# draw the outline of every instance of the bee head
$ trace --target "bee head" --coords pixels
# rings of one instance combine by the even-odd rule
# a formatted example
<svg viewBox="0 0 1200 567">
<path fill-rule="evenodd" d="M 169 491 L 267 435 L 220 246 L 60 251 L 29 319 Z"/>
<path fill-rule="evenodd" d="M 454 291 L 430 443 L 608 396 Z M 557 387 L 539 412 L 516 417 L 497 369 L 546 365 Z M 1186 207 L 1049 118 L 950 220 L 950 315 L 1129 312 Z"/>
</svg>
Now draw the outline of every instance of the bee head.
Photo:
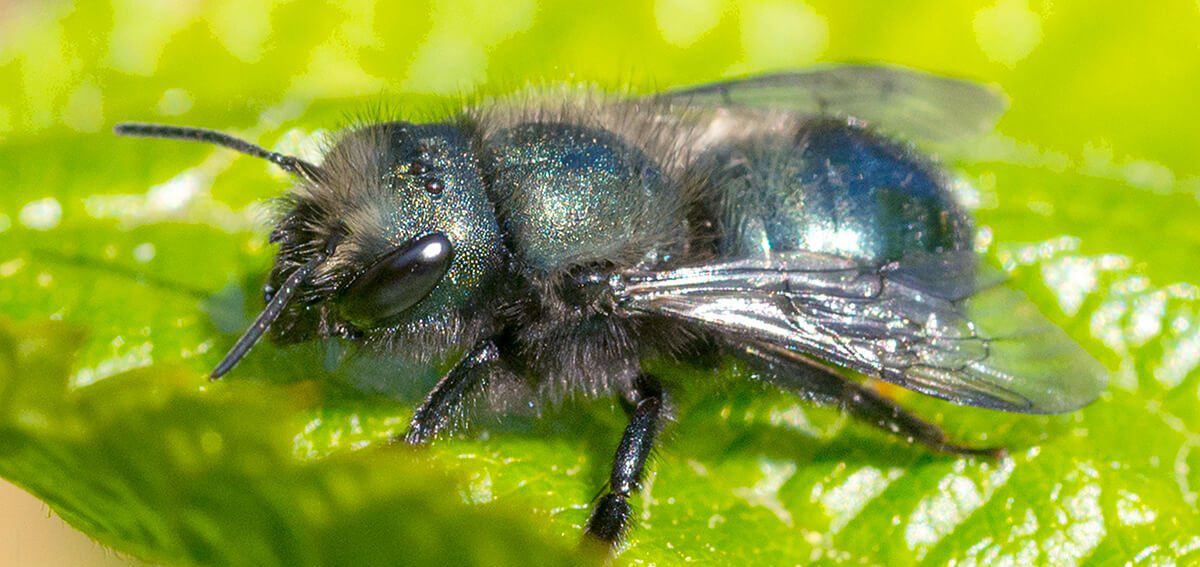
<svg viewBox="0 0 1200 567">
<path fill-rule="evenodd" d="M 268 151 L 227 135 L 206 130 L 137 124 L 118 124 L 117 134 L 190 139 L 214 143 L 269 160 L 295 176 L 298 182 L 283 200 L 284 205 L 270 237 L 280 247 L 265 288 L 267 306 L 211 375 L 216 378 L 229 371 L 270 328 L 275 338 L 287 343 L 337 335 L 408 349 L 426 359 L 437 357 L 443 350 L 473 340 L 487 310 L 478 309 L 488 287 L 496 285 L 503 267 L 503 248 L 494 209 L 486 194 L 468 128 L 455 124 L 413 124 L 394 122 L 364 126 L 345 131 L 325 154 L 320 165 Z"/>
</svg>

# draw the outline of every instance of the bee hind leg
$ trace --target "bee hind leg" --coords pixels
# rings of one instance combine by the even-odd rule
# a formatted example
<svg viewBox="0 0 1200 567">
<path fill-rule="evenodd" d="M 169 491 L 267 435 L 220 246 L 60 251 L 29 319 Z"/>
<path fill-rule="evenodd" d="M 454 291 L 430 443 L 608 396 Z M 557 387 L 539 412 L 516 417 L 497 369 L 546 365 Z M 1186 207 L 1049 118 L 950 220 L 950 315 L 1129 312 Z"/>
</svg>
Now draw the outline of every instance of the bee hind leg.
<svg viewBox="0 0 1200 567">
<path fill-rule="evenodd" d="M 766 373 L 766 380 L 781 388 L 795 393 L 814 402 L 835 405 L 856 418 L 871 424 L 885 431 L 923 445 L 937 452 L 960 455 L 975 455 L 1003 460 L 1008 451 L 1000 447 L 972 447 L 952 442 L 940 427 L 921 418 L 874 391 L 837 373 L 833 370 L 802 355 L 781 347 L 761 343 L 741 347 L 741 355 Z"/>
</svg>

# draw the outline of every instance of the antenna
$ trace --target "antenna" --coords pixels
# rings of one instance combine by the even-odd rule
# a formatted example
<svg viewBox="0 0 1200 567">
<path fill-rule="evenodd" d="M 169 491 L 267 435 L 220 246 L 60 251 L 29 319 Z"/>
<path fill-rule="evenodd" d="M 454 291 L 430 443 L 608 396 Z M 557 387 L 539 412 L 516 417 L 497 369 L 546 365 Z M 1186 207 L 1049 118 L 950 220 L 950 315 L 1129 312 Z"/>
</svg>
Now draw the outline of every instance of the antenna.
<svg viewBox="0 0 1200 567">
<path fill-rule="evenodd" d="M 122 136 L 186 140 L 213 144 L 231 149 L 241 153 L 264 159 L 273 163 L 285 171 L 311 182 L 320 182 L 324 177 L 324 173 L 319 166 L 298 158 L 269 151 L 257 145 L 225 133 L 207 129 L 156 124 L 127 122 L 117 124 L 114 128 L 114 134 Z"/>
<path fill-rule="evenodd" d="M 213 371 L 209 377 L 214 380 L 218 379 L 232 369 L 251 349 L 266 332 L 283 311 L 297 289 L 326 258 L 325 254 L 318 254 L 292 273 L 285 281 L 253 323 L 244 333 Z"/>
<path fill-rule="evenodd" d="M 332 256 L 345 236 L 343 232 L 335 232 L 326 242 L 323 250 L 316 253 L 313 257 L 290 274 L 249 328 L 243 334 L 209 376 L 213 380 L 217 380 L 230 371 L 253 347 L 268 330 L 273 322 L 280 316 L 300 285 L 304 284 L 315 269 Z"/>
</svg>

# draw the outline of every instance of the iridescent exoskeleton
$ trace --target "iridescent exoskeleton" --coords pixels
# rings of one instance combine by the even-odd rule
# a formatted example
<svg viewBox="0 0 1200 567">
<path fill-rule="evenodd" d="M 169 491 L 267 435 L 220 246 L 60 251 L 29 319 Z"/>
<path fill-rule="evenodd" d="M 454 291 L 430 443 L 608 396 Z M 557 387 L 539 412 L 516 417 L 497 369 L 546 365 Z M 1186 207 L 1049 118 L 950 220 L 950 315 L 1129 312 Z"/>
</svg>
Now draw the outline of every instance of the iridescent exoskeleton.
<svg viewBox="0 0 1200 567">
<path fill-rule="evenodd" d="M 939 430 L 844 373 L 850 370 L 960 404 L 1017 412 L 1070 412 L 1096 399 L 1106 383 L 1106 370 L 977 258 L 971 219 L 951 194 L 949 174 L 907 142 L 942 143 L 988 131 L 1005 106 L 1001 96 L 986 86 L 894 68 L 846 66 L 736 80 L 646 97 L 554 94 L 473 105 L 441 122 L 419 124 L 397 121 L 360 124 L 341 133 L 318 164 L 274 153 L 233 137 L 208 130 L 141 124 L 119 124 L 118 134 L 207 141 L 270 160 L 297 178 L 270 238 L 280 249 L 267 283 L 267 306 L 212 374 L 225 375 L 266 332 L 282 343 L 340 337 L 417 362 L 456 361 L 416 411 L 403 442 L 421 444 L 448 430 L 469 399 L 492 392 L 523 392 L 532 399 L 557 399 L 570 394 L 623 396 L 632 410 L 606 491 L 586 524 L 589 537 L 611 545 L 624 533 L 647 458 L 664 418 L 666 391 L 642 366 L 649 357 L 681 357 L 714 350 L 742 358 L 768 381 L 813 401 L 832 403 L 887 430 L 945 452 L 995 455 L 999 451 L 955 445 Z"/>
</svg>

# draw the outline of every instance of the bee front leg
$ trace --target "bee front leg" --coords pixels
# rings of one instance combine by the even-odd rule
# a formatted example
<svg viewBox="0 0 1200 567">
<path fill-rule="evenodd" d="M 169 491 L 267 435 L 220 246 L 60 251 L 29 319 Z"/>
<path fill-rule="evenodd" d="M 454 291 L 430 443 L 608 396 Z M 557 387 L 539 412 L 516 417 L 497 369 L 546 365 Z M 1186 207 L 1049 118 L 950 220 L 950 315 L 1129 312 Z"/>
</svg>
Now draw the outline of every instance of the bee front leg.
<svg viewBox="0 0 1200 567">
<path fill-rule="evenodd" d="M 585 538 L 611 548 L 619 541 L 627 529 L 631 515 L 631 508 L 628 502 L 629 496 L 641 488 L 641 482 L 646 463 L 662 421 L 664 396 L 660 383 L 650 375 L 640 375 L 635 382 L 635 403 L 629 421 L 616 452 L 606 494 L 599 499 L 586 526 Z"/>
<path fill-rule="evenodd" d="M 403 439 L 406 444 L 415 445 L 424 444 L 452 425 L 454 421 L 462 415 L 465 403 L 471 394 L 480 390 L 485 386 L 487 371 L 483 367 L 499 358 L 499 351 L 491 339 L 485 339 L 474 346 L 453 369 L 441 378 L 414 413 L 408 430 Z"/>
</svg>

